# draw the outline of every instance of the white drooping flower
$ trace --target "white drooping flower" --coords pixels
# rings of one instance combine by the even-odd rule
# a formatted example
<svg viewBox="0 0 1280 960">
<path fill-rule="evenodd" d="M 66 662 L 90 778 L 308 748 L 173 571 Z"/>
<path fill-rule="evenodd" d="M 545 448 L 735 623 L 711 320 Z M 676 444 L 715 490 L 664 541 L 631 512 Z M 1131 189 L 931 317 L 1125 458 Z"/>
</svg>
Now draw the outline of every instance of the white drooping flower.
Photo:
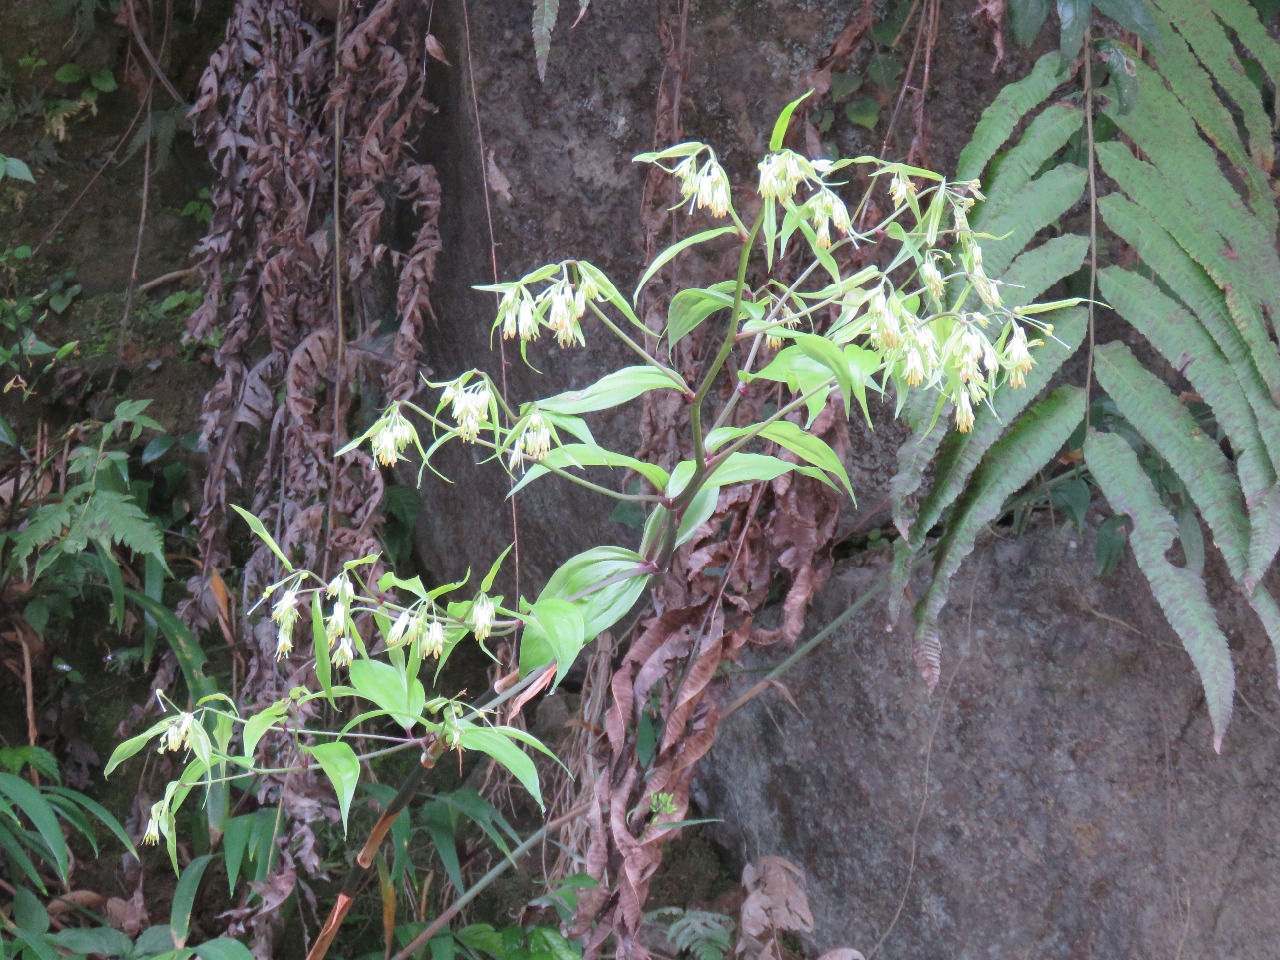
<svg viewBox="0 0 1280 960">
<path fill-rule="evenodd" d="M 438 659 L 442 654 L 445 643 L 445 636 L 443 627 L 440 621 L 436 619 L 432 619 L 427 626 L 422 642 L 422 653 L 424 657 L 429 656 Z"/>
<path fill-rule="evenodd" d="M 823 187 L 811 200 L 811 209 L 813 222 L 818 244 L 824 248 L 831 247 L 830 227 L 834 226 L 841 234 L 847 236 L 851 228 L 851 219 L 844 202 L 830 189 Z"/>
<path fill-rule="evenodd" d="M 968 390 L 962 389 L 957 392 L 955 399 L 956 407 L 956 420 L 957 428 L 960 433 L 968 433 L 972 431 L 974 424 L 974 415 Z"/>
<path fill-rule="evenodd" d="M 278 638 L 276 656 L 278 661 L 284 659 L 291 653 L 293 648 L 292 637 L 294 627 L 299 618 L 299 613 L 297 609 L 297 592 L 291 588 L 286 590 L 273 607 L 271 617 L 278 625 Z"/>
<path fill-rule="evenodd" d="M 483 641 L 490 635 L 495 621 L 496 611 L 493 602 L 485 593 L 480 593 L 473 602 L 471 613 L 471 624 L 473 633 L 478 641 Z"/>
<path fill-rule="evenodd" d="M 164 813 L 164 802 L 160 801 L 152 805 L 149 818 L 142 841 L 143 845 L 158 845 L 161 838 L 159 822 Z"/>
<path fill-rule="evenodd" d="M 1019 388 L 1025 386 L 1025 379 L 1035 362 L 1030 353 L 1029 346 L 1040 345 L 1040 340 L 1029 342 L 1022 327 L 1015 323 L 1006 344 L 1005 361 L 1009 371 L 1008 382 L 1011 387 Z"/>
<path fill-rule="evenodd" d="M 481 426 L 489 421 L 489 408 L 493 397 L 486 381 L 482 380 L 472 386 L 468 387 L 461 386 L 459 381 L 453 381 L 445 387 L 443 399 L 451 405 L 451 414 L 456 424 L 456 432 L 459 438 L 465 442 L 474 441 L 478 436 Z"/>
<path fill-rule="evenodd" d="M 416 435 L 413 426 L 401 413 L 400 404 L 397 400 L 374 426 L 371 436 L 371 446 L 376 460 L 383 466 L 392 466 L 399 460 L 404 449 L 414 440 Z"/>
<path fill-rule="evenodd" d="M 761 197 L 766 200 L 786 201 L 791 199 L 800 185 L 805 179 L 803 160 L 791 150 L 785 150 L 767 155 L 758 165 L 759 175 L 758 191 Z"/>
<path fill-rule="evenodd" d="M 194 713 L 181 712 L 166 721 L 166 727 L 161 737 L 159 752 L 179 752 L 190 745 L 191 732 L 195 722 Z"/>
<path fill-rule="evenodd" d="M 723 217 L 727 215 L 731 202 L 729 178 L 726 173 L 713 156 L 703 166 L 698 175 L 694 200 L 695 206 L 700 209 L 708 209 L 715 217 Z"/>
<path fill-rule="evenodd" d="M 925 287 L 934 298 L 940 301 L 944 298 L 945 292 L 944 279 L 933 258 L 926 258 L 920 267 L 921 279 Z"/>
</svg>

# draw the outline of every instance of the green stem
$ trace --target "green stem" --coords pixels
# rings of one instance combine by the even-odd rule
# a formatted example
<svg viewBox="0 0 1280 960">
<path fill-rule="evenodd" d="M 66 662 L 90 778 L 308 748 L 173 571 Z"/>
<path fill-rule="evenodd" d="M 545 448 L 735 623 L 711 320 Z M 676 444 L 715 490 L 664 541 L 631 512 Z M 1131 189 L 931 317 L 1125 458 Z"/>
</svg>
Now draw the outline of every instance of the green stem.
<svg viewBox="0 0 1280 960">
<path fill-rule="evenodd" d="M 635 353 L 643 359 L 645 363 L 659 370 L 668 376 L 687 394 L 689 390 L 688 384 L 679 374 L 656 359 L 637 343 L 624 331 L 604 314 L 594 302 L 589 302 L 590 309 L 608 329 Z"/>
</svg>

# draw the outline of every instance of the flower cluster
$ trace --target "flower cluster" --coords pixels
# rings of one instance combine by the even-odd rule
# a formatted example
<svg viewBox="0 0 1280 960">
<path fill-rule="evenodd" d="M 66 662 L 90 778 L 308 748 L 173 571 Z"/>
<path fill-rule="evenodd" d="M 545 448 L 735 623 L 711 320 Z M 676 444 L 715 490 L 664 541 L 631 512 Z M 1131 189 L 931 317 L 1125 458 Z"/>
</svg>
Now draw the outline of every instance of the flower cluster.
<svg viewBox="0 0 1280 960">
<path fill-rule="evenodd" d="M 297 590 L 291 586 L 284 591 L 279 600 L 273 605 L 271 619 L 278 624 L 278 638 L 276 656 L 277 661 L 283 660 L 290 655 L 293 649 L 292 637 L 294 628 L 299 618 L 299 612 L 297 608 Z"/>
<path fill-rule="evenodd" d="M 401 459 L 403 451 L 412 443 L 416 442 L 417 436 L 415 429 L 401 412 L 401 405 L 398 401 L 393 403 L 371 429 L 369 435 L 372 451 L 376 460 L 383 466 L 393 466 Z"/>
<path fill-rule="evenodd" d="M 503 339 L 518 339 L 523 343 L 538 340 L 543 325 L 549 329 L 560 347 L 585 346 L 581 323 L 590 302 L 604 299 L 589 272 L 572 261 L 556 266 L 560 276 L 538 294 L 531 293 L 530 286 L 540 278 L 540 271 L 517 282 L 484 288 L 502 291 L 495 327 L 501 327 Z"/>
<path fill-rule="evenodd" d="M 543 415 L 535 409 L 518 424 L 512 434 L 508 461 L 510 470 L 522 469 L 526 460 L 537 462 L 545 458 L 550 451 L 555 440 L 554 430 Z"/>
<path fill-rule="evenodd" d="M 195 717 L 193 713 L 181 712 L 176 715 L 167 719 L 165 728 L 160 739 L 159 752 L 179 752 L 189 747 L 192 734 L 195 724 Z"/>
<path fill-rule="evenodd" d="M 326 595 L 335 601 L 330 615 L 325 622 L 325 633 L 330 646 L 330 660 L 333 665 L 339 667 L 349 666 L 354 658 L 351 611 L 354 600 L 354 588 L 345 572 L 335 577 L 326 588 Z"/>
<path fill-rule="evenodd" d="M 445 637 L 442 622 L 436 617 L 428 616 L 427 612 L 420 606 L 407 608 L 399 615 L 388 633 L 386 643 L 387 649 L 394 649 L 405 646 L 419 645 L 421 653 L 424 657 L 430 656 L 438 659 L 443 651 L 445 643 Z"/>
<path fill-rule="evenodd" d="M 690 201 L 691 209 L 708 209 L 714 217 L 723 217 L 727 215 L 731 206 L 730 187 L 728 176 L 718 161 L 713 150 L 706 148 L 709 157 L 699 166 L 698 161 L 701 150 L 682 159 L 671 172 L 678 180 L 682 201 Z"/>
<path fill-rule="evenodd" d="M 478 437 L 481 426 L 490 422 L 490 408 L 493 401 L 493 396 L 487 380 L 482 379 L 474 385 L 466 386 L 462 377 L 445 385 L 442 402 L 451 406 L 451 415 L 456 425 L 456 433 L 463 442 L 472 442 Z"/>
</svg>

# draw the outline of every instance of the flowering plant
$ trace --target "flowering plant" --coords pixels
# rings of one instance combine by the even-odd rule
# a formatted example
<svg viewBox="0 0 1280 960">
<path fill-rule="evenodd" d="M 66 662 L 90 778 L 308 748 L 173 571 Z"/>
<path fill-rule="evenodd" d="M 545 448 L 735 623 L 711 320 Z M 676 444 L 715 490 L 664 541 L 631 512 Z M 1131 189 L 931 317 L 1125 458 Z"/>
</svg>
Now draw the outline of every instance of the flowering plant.
<svg viewBox="0 0 1280 960">
<path fill-rule="evenodd" d="M 933 391 L 938 413 L 950 406 L 958 431 L 972 429 L 975 405 L 986 403 L 994 390 L 1022 386 L 1040 336 L 1053 330 L 1036 317 L 1076 300 L 1013 308 L 1004 306 L 999 282 L 983 272 L 981 239 L 969 226 L 969 210 L 982 196 L 977 181 L 952 183 L 930 171 L 866 157 L 833 161 L 805 157 L 782 146 L 795 101 L 778 118 L 753 198 L 739 198 L 749 217 L 740 216 L 728 176 L 710 146 L 692 141 L 635 158 L 670 172 L 686 205 L 723 222 L 672 244 L 647 267 L 628 299 L 599 268 L 581 259 L 547 265 L 517 280 L 483 287 L 500 297 L 493 332 L 520 344 L 522 356 L 547 333 L 560 348 L 583 347 L 599 334 L 616 338 L 638 359 L 581 388 L 512 407 L 488 375 L 478 369 L 430 386 L 440 392 L 434 407 L 398 401 L 345 450 L 367 442 L 381 465 L 394 466 L 412 446 L 424 470 L 442 445 L 456 440 L 485 450 L 512 475 L 512 493 L 550 474 L 643 509 L 647 515 L 638 545 L 598 545 L 565 561 L 533 599 L 492 595 L 501 556 L 472 595 L 458 600 L 466 581 L 433 587 L 388 573 L 371 583 L 360 578 L 374 557 L 353 561 L 329 581 L 294 567 L 257 518 L 240 513 L 281 562 L 282 578 L 268 590 L 281 659 L 292 654 L 303 610 L 309 609 L 317 691 L 297 687 L 289 699 L 244 717 L 220 694 L 120 745 L 107 770 L 158 738 L 161 750 L 189 747 L 193 756 L 179 782 L 153 810 L 147 840 L 167 839 L 174 853 L 174 812 L 192 786 L 236 779 L 257 770 L 255 749 L 268 729 L 285 727 L 332 781 L 345 817 L 363 762 L 397 749 L 421 748 L 425 767 L 445 750 L 480 750 L 504 765 L 537 797 L 538 774 L 520 746 L 544 749 L 530 734 L 491 720 L 498 703 L 558 683 L 587 643 L 622 619 L 714 511 L 721 489 L 797 472 L 852 495 L 849 473 L 834 449 L 810 429 L 831 400 L 849 414 L 855 399 L 870 421 L 867 393 L 896 394 L 900 408 L 910 390 Z M 654 392 L 675 390 L 688 401 L 688 457 L 669 470 L 600 445 L 584 418 Z M 420 674 L 429 660 L 440 670 L 457 644 L 470 635 L 481 644 L 500 637 L 518 644 L 518 668 L 481 708 L 426 694 Z M 641 290 L 671 261 L 697 245 L 737 244 L 736 278 L 676 293 L 663 331 L 646 328 L 634 307 Z M 389 720 L 401 731 L 390 745 L 360 756 L 352 747 L 354 720 L 339 731 L 311 730 L 297 708 L 319 697 L 368 701 L 360 721 Z M 714 349 L 693 383 L 662 357 L 715 317 Z M 737 402 L 759 382 L 783 384 L 790 396 L 756 422 L 735 423 Z M 642 489 L 615 490 L 583 475 L 584 467 L 622 468 L 643 479 Z M 866 169 L 870 186 L 852 210 L 842 195 L 841 173 Z M 755 289 L 747 287 L 748 265 L 760 254 L 771 277 Z M 736 351 L 735 382 L 725 398 L 712 392 Z M 886 184 L 890 212 L 877 220 L 870 197 Z M 794 250 L 801 261 L 785 282 L 771 273 Z M 425 447 L 418 424 L 432 434 Z"/>
</svg>

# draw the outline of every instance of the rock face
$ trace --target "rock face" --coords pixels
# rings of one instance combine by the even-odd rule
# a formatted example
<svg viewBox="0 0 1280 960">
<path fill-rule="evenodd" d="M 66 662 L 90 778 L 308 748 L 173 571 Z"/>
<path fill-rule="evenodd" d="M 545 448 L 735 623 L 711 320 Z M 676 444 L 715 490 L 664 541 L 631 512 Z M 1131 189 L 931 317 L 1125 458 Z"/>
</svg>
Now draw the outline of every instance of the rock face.
<svg viewBox="0 0 1280 960">
<path fill-rule="evenodd" d="M 1198 679 L 1136 571 L 1123 566 L 1105 582 L 1092 579 L 1092 545 L 1071 529 L 1045 527 L 1020 539 L 979 546 L 956 581 L 942 627 L 945 672 L 931 700 L 912 665 L 908 632 L 885 633 L 881 601 L 784 676 L 799 711 L 771 692 L 751 702 L 724 723 L 699 785 L 703 807 L 724 820 L 719 837 L 745 860 L 779 854 L 804 868 L 816 923 L 810 946 L 818 952 L 845 944 L 869 953 L 887 929 L 879 956 L 921 960 L 1211 957 L 1268 960 L 1280 955 L 1280 743 L 1274 661 L 1260 631 L 1228 597 L 1221 622 L 1235 650 L 1239 696 L 1221 757 L 1215 754 Z M 839 570 L 811 614 L 814 631 L 837 616 L 886 571 L 877 560 Z"/>
</svg>

